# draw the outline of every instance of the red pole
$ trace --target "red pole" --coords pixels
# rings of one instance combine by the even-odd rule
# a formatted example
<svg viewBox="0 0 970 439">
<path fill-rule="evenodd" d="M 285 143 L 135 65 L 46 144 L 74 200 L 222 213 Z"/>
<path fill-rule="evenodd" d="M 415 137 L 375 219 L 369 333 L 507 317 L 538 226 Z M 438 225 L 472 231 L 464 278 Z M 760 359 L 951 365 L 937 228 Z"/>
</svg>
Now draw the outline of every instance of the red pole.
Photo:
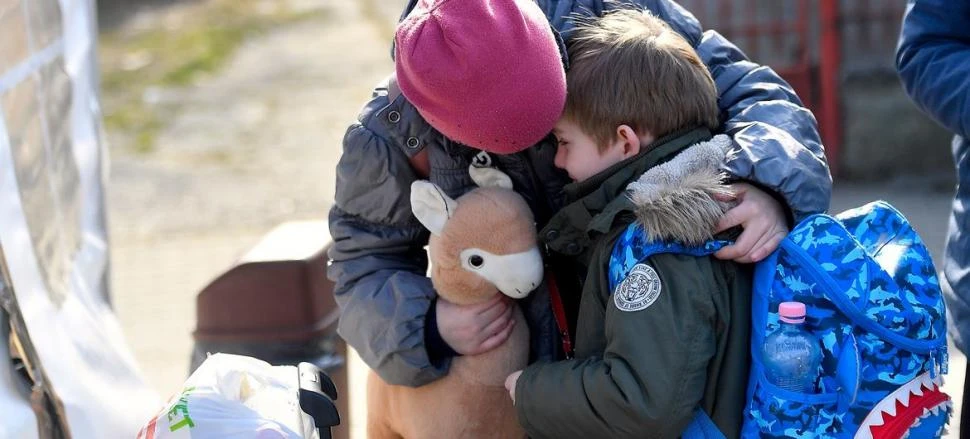
<svg viewBox="0 0 970 439">
<path fill-rule="evenodd" d="M 840 162 L 840 150 L 842 139 L 842 122 L 840 104 L 841 42 L 841 36 L 839 6 L 838 0 L 820 0 L 821 31 L 820 70 L 819 74 L 820 92 L 820 107 L 821 119 L 819 120 L 821 133 L 832 175 L 837 175 Z"/>
<path fill-rule="evenodd" d="M 798 55 L 796 62 L 798 73 L 804 86 L 804 90 L 796 90 L 796 92 L 801 93 L 802 100 L 812 111 L 816 111 L 820 106 L 819 87 L 812 75 L 812 51 L 809 46 L 810 44 L 809 21 L 812 16 L 810 12 L 809 0 L 802 0 L 798 2 L 798 14 L 795 19 L 798 45 L 797 47 Z"/>
</svg>

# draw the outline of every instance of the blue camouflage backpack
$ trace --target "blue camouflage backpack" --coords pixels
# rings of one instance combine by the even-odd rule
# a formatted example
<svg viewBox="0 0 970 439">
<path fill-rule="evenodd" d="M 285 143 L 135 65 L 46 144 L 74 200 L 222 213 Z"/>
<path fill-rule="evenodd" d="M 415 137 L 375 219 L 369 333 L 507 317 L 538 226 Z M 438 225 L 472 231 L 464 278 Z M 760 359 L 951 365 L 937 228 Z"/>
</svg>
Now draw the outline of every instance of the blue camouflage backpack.
<svg viewBox="0 0 970 439">
<path fill-rule="evenodd" d="M 945 307 L 935 269 L 926 247 L 905 218 L 887 202 L 879 201 L 835 215 L 813 215 L 798 223 L 773 254 L 755 265 L 752 304 L 751 368 L 741 437 L 812 438 L 816 437 L 861 438 L 932 438 L 942 436 L 951 411 L 950 397 L 941 391 L 942 377 L 947 371 Z M 788 301 L 805 302 L 807 313 L 804 328 L 820 340 L 823 357 L 815 394 L 797 393 L 774 386 L 765 377 L 761 355 L 765 337 L 779 327 L 778 304 Z M 646 242 L 634 223 L 622 234 L 613 250 L 610 267 L 610 284 L 619 284 L 637 263 L 657 253 L 709 255 L 728 243 L 713 240 L 700 247 L 686 247 L 676 243 Z M 701 409 L 684 434 L 685 439 L 723 437 Z"/>
</svg>

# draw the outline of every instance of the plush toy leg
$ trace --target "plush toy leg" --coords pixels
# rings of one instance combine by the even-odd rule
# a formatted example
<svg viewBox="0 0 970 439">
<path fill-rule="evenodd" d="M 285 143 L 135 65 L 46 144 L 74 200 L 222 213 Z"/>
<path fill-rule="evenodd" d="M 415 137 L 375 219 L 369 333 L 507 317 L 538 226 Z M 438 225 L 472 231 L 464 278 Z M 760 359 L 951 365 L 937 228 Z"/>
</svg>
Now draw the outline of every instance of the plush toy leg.
<svg viewBox="0 0 970 439">
<path fill-rule="evenodd" d="M 371 420 L 370 415 L 368 413 L 367 432 L 367 439 L 403 439 L 403 437 L 393 431 L 384 419 Z"/>
<path fill-rule="evenodd" d="M 370 371 L 367 381 L 367 439 L 402 439 L 402 436 L 393 429 L 391 421 L 394 414 L 391 409 L 388 399 L 390 390 L 388 385 L 381 380 L 373 371 Z"/>
</svg>

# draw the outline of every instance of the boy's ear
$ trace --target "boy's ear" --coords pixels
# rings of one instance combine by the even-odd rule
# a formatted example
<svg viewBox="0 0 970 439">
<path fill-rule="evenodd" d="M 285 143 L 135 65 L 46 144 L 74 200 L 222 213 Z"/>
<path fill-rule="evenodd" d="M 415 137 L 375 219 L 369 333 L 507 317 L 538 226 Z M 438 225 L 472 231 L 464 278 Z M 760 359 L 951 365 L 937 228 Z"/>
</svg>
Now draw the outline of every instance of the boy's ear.
<svg viewBox="0 0 970 439">
<path fill-rule="evenodd" d="M 622 149 L 622 155 L 624 159 L 639 154 L 641 147 L 641 140 L 633 128 L 627 125 L 619 125 L 616 131 L 617 141 Z"/>
<path fill-rule="evenodd" d="M 432 233 L 436 235 L 440 235 L 447 221 L 454 213 L 457 206 L 457 203 L 445 194 L 442 190 L 432 183 L 422 180 L 412 182 L 410 198 L 413 212 L 416 218 Z"/>
</svg>

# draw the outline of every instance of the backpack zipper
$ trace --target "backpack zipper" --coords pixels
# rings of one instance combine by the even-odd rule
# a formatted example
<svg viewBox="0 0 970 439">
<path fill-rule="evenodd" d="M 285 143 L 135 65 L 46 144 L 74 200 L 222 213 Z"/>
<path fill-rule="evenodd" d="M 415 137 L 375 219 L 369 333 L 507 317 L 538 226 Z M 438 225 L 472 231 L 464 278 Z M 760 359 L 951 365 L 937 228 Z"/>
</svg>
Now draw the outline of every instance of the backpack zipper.
<svg viewBox="0 0 970 439">
<path fill-rule="evenodd" d="M 814 272 L 816 279 L 822 283 L 824 288 L 822 294 L 836 304 L 838 308 L 852 319 L 853 323 L 886 340 L 895 345 L 908 351 L 920 354 L 931 354 L 932 361 L 936 362 L 934 351 L 938 350 L 942 342 L 945 350 L 945 332 L 934 339 L 925 341 L 911 339 L 894 332 L 874 321 L 867 316 L 844 295 L 839 293 L 840 289 L 828 273 L 821 268 L 815 260 L 806 255 L 802 248 L 789 240 L 785 240 L 781 245 Z"/>
</svg>

